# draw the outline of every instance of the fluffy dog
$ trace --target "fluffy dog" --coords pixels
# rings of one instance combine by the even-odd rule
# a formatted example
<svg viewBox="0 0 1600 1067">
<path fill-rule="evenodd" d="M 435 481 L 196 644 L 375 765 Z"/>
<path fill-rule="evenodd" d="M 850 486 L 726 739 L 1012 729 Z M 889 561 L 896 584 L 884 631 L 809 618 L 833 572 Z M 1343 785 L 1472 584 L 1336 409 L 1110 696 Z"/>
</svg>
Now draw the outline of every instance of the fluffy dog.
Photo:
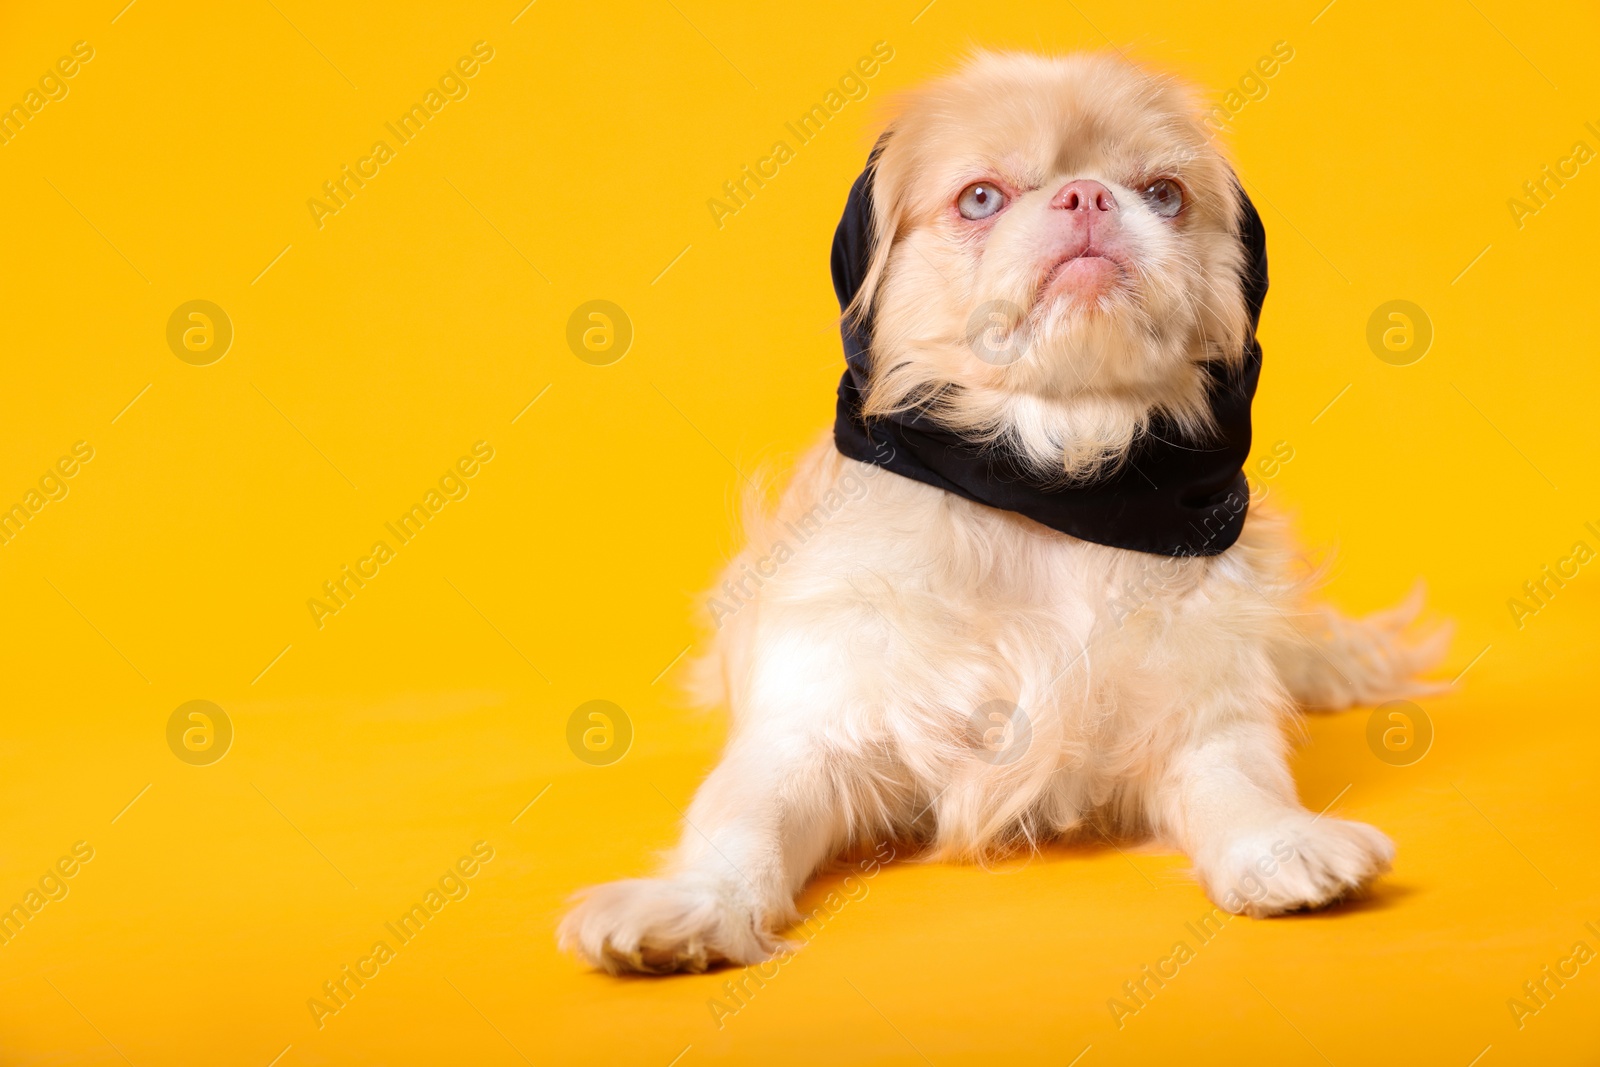
<svg viewBox="0 0 1600 1067">
<path fill-rule="evenodd" d="M 1285 758 L 1295 705 L 1331 709 L 1418 692 L 1414 678 L 1441 658 L 1448 635 L 1407 638 L 1420 601 L 1359 621 L 1306 602 L 1307 579 L 1283 524 L 1257 503 L 1225 550 L 1130 550 L 1141 534 L 1078 538 L 1025 516 L 843 454 L 834 437 L 804 456 L 774 512 L 747 517 L 749 543 L 725 576 L 745 594 L 735 608 L 715 593 L 716 641 L 697 667 L 702 697 L 732 709 L 727 752 L 692 800 L 682 841 L 657 877 L 604 884 L 584 893 L 559 927 L 560 943 L 605 970 L 656 973 L 758 962 L 787 947 L 778 933 L 797 917 L 793 899 L 819 866 L 869 838 L 917 840 L 931 857 L 967 859 L 1079 831 L 1146 835 L 1186 852 L 1205 891 L 1223 908 L 1259 916 L 1329 904 L 1389 869 L 1394 845 L 1374 827 L 1310 813 L 1299 804 Z M 906 97 L 873 159 L 872 250 L 845 321 L 872 323 L 858 412 L 864 424 L 911 415 L 1023 472 L 1045 494 L 1122 477 L 1141 442 L 1168 433 L 1201 443 L 1214 433 L 1217 391 L 1254 348 L 1244 197 L 1228 164 L 1202 130 L 1195 96 L 1174 81 L 1107 56 L 978 55 L 958 73 Z"/>
</svg>

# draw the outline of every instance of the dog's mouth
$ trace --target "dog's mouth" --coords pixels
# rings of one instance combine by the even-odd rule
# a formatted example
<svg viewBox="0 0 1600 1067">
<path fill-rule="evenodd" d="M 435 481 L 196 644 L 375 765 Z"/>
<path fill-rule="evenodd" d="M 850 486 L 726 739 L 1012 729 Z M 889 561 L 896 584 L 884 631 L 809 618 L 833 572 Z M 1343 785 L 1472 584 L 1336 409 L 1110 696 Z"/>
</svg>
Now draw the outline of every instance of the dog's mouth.
<svg viewBox="0 0 1600 1067">
<path fill-rule="evenodd" d="M 1092 305 L 1119 288 L 1124 288 L 1130 275 L 1125 257 L 1113 250 L 1095 246 L 1091 244 L 1080 252 L 1061 257 L 1047 269 L 1038 291 L 1039 301 L 1065 297 Z"/>
</svg>

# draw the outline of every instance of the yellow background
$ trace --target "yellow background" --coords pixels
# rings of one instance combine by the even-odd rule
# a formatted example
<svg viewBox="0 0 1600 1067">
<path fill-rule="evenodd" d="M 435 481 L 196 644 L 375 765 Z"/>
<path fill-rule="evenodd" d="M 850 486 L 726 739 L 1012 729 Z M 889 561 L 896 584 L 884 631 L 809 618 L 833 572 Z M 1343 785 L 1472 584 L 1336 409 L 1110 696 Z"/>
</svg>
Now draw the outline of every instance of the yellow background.
<svg viewBox="0 0 1600 1067">
<path fill-rule="evenodd" d="M 1600 926 L 1594 563 L 1518 628 L 1506 602 L 1597 527 L 1595 305 L 1600 163 L 1590 162 L 1519 228 L 1507 201 L 1600 127 L 1593 6 L 1476 0 L 1119 5 L 812 2 L 779 6 L 704 0 L 427 4 L 102 2 L 8 5 L 0 21 L 0 103 L 18 100 L 80 39 L 95 55 L 0 153 L 5 216 L 0 503 L 9 508 L 80 439 L 95 455 L 1 552 L 0 906 L 19 900 L 79 840 L 95 855 L 0 953 L 0 1062 L 94 1064 L 752 1063 L 1038 1063 L 1559 1064 L 1600 1063 L 1600 963 L 1591 962 L 1519 1030 L 1506 1001 Z M 582 885 L 645 871 L 719 747 L 724 725 L 673 696 L 679 653 L 696 641 L 690 601 L 730 550 L 740 473 L 784 463 L 830 420 L 840 355 L 826 261 L 833 224 L 889 94 L 949 68 L 971 44 L 1056 51 L 1110 43 L 1222 96 L 1282 40 L 1295 54 L 1233 118 L 1227 139 L 1271 235 L 1257 452 L 1288 441 L 1295 456 L 1267 485 L 1313 546 L 1338 549 L 1329 597 L 1352 612 L 1382 607 L 1425 575 L 1435 610 L 1458 621 L 1450 696 L 1425 702 L 1437 739 L 1420 763 L 1392 768 L 1366 747 L 1367 711 L 1312 720 L 1295 768 L 1304 802 L 1377 823 L 1399 841 L 1398 867 L 1370 901 L 1307 918 L 1233 922 L 1119 1031 L 1106 1004 L 1209 908 L 1176 854 L 1059 849 L 991 871 L 895 862 L 719 1030 L 708 1003 L 736 973 L 641 982 L 591 974 L 556 952 L 551 931 L 565 896 Z M 319 1030 L 306 1004 L 479 840 L 496 850 L 469 888 Z M 306 605 L 480 439 L 496 451 L 469 487 L 320 630 Z M 720 229 L 705 204 L 881 40 L 895 58 Z M 481 39 L 495 57 L 320 230 L 306 206 Z M 580 362 L 564 340 L 570 312 L 589 299 L 614 300 L 634 322 L 632 350 L 610 367 Z M 1365 342 L 1368 316 L 1390 299 L 1415 301 L 1434 323 L 1433 348 L 1410 367 L 1382 363 Z M 621 762 L 589 767 L 567 748 L 567 717 L 591 698 L 625 708 L 636 736 Z M 221 762 L 191 767 L 167 748 L 167 718 L 193 698 L 222 706 L 237 734 Z M 225 308 L 236 337 L 219 363 L 192 367 L 166 346 L 168 316 L 194 298 Z"/>
</svg>

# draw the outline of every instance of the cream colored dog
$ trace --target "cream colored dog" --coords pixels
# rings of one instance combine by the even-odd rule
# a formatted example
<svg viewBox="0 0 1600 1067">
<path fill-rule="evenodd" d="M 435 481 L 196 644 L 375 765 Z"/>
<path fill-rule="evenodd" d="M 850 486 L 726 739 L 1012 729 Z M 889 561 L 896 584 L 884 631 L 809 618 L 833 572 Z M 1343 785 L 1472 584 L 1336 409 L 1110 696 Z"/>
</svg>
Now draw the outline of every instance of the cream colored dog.
<svg viewBox="0 0 1600 1067">
<path fill-rule="evenodd" d="M 777 934 L 795 918 L 794 898 L 819 866 L 862 841 L 886 836 L 926 843 L 930 857 L 969 858 L 1090 828 L 1144 834 L 1187 853 L 1206 892 L 1223 908 L 1259 916 L 1329 904 L 1388 869 L 1394 845 L 1374 827 L 1310 813 L 1299 804 L 1285 758 L 1295 705 L 1334 709 L 1418 692 L 1414 677 L 1442 657 L 1448 634 L 1405 640 L 1421 601 L 1356 622 L 1304 602 L 1305 578 L 1283 524 L 1256 504 L 1237 543 L 1219 555 L 1170 558 L 1091 543 L 839 454 L 830 438 L 804 457 L 774 514 L 752 516 L 749 543 L 726 575 L 746 595 L 735 605 L 717 592 L 715 645 L 698 666 L 705 700 L 727 704 L 734 720 L 725 755 L 692 800 L 682 841 L 657 877 L 606 884 L 585 892 L 559 929 L 561 944 L 606 970 L 657 973 L 757 962 L 786 947 Z M 1071 480 L 1116 465 L 1156 414 L 1203 433 L 1207 416 L 1205 360 L 1237 360 L 1251 330 L 1242 293 L 1238 195 L 1229 166 L 1202 131 L 1194 97 L 1171 80 L 1104 56 L 984 55 L 906 99 L 876 164 L 877 251 L 856 309 L 875 316 L 868 415 L 926 407 L 960 435 L 1010 450 L 1030 468 Z M 1011 362 L 975 356 L 971 318 L 984 305 L 1015 308 L 1000 332 L 1027 330 L 1027 352 Z"/>
</svg>

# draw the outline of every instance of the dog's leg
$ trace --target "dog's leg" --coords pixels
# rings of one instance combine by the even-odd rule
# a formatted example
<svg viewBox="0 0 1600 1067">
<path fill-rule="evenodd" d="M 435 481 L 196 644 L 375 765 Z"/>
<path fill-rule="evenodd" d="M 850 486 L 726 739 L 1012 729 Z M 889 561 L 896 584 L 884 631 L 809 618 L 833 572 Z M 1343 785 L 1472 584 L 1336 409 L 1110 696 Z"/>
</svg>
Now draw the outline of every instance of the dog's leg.
<svg viewBox="0 0 1600 1067">
<path fill-rule="evenodd" d="M 562 923 L 558 935 L 562 947 L 611 972 L 699 972 L 716 963 L 750 964 L 760 962 L 784 947 L 772 930 L 795 917 L 793 899 L 819 864 L 843 844 L 843 818 L 824 750 L 814 737 L 786 730 L 768 718 L 734 739 L 721 762 L 702 785 L 686 813 L 683 839 L 659 877 L 609 883 L 589 889 Z"/>
<path fill-rule="evenodd" d="M 1358 889 L 1388 869 L 1394 853 L 1392 842 L 1372 826 L 1309 813 L 1298 804 L 1287 765 L 1284 742 L 1276 724 L 1265 717 L 1215 715 L 1201 719 L 1202 725 L 1177 749 L 1149 799 L 1148 813 L 1160 833 L 1180 845 L 1192 859 L 1200 881 L 1213 901 L 1231 912 L 1262 916 L 1327 904 Z"/>
<path fill-rule="evenodd" d="M 1318 606 L 1293 618 L 1294 629 L 1275 645 L 1272 656 L 1283 682 L 1297 702 L 1308 710 L 1333 711 L 1437 692 L 1441 686 L 1417 678 L 1440 663 L 1450 647 L 1451 627 L 1447 624 L 1419 634 L 1414 625 L 1423 607 L 1423 587 L 1419 584 L 1405 601 L 1396 606 L 1360 619 L 1347 618 L 1328 606 Z"/>
</svg>

